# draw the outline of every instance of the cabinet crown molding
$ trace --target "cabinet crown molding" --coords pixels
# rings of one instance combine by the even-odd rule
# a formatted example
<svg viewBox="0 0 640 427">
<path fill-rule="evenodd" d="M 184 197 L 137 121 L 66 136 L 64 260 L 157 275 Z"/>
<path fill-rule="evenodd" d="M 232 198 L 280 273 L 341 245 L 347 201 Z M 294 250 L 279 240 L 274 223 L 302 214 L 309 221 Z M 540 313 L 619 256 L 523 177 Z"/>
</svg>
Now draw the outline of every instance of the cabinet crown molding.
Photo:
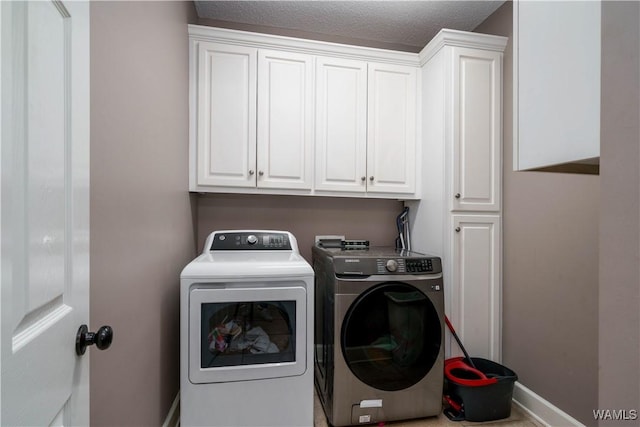
<svg viewBox="0 0 640 427">
<path fill-rule="evenodd" d="M 188 30 L 190 39 L 196 41 L 203 41 L 254 47 L 264 49 L 283 50 L 314 55 L 327 56 L 368 61 L 419 67 L 419 55 L 415 53 L 390 50 L 320 41 L 275 35 L 190 24 Z"/>
<path fill-rule="evenodd" d="M 438 33 L 422 50 L 419 54 L 419 63 L 421 67 L 434 56 L 439 50 L 445 46 L 453 46 L 480 49 L 492 51 L 503 52 L 506 46 L 508 41 L 507 37 L 477 33 L 448 29 L 441 29 Z"/>
</svg>

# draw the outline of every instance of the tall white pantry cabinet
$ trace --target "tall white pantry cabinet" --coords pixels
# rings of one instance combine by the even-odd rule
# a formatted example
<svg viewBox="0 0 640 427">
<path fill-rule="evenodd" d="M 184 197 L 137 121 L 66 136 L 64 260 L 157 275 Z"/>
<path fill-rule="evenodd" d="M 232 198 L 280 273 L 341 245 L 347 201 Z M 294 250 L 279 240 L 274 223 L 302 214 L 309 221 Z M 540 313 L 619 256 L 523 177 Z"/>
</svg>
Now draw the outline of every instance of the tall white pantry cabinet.
<svg viewBox="0 0 640 427">
<path fill-rule="evenodd" d="M 421 200 L 405 202 L 410 208 L 413 250 L 442 256 L 445 285 L 445 310 L 470 355 L 500 361 L 501 357 L 501 181 L 502 159 L 502 61 L 507 39 L 503 37 L 447 30 L 443 30 L 421 51 L 422 93 L 422 123 Z M 447 357 L 462 353 L 448 334 Z"/>
</svg>

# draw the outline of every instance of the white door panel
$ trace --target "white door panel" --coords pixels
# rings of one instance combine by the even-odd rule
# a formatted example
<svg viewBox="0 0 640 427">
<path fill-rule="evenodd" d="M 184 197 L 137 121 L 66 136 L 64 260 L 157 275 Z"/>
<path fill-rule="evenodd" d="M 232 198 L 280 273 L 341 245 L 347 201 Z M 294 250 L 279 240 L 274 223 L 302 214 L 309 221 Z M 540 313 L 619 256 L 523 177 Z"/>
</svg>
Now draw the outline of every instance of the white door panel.
<svg viewBox="0 0 640 427">
<path fill-rule="evenodd" d="M 501 140 L 502 136 L 501 121 L 502 108 L 501 65 L 501 53 L 484 51 L 480 52 L 476 49 L 454 48 L 453 52 L 454 66 L 453 88 L 454 108 L 453 118 L 454 122 L 453 145 L 453 190 L 452 209 L 464 211 L 500 211 L 501 155 Z"/>
<path fill-rule="evenodd" d="M 239 46 L 232 46 L 201 41 L 198 46 L 198 80 L 197 185 L 215 185 L 237 187 L 255 187 L 256 141 L 256 83 L 257 49 Z"/>
<path fill-rule="evenodd" d="M 366 178 L 367 121 L 367 62 L 360 61 L 320 57 L 316 61 L 317 90 L 316 133 L 316 176 L 315 189 L 322 190 L 366 192 Z"/>
<path fill-rule="evenodd" d="M 451 274 L 452 292 L 451 317 L 468 352 L 475 356 L 499 361 L 501 356 L 500 315 L 501 288 L 500 261 L 500 217 L 492 215 L 453 215 L 454 234 L 453 247 L 453 256 L 454 262 Z"/>
<path fill-rule="evenodd" d="M 0 424 L 7 425 L 89 424 L 88 402 L 88 357 L 79 358 L 75 353 L 75 338 L 79 325 L 88 323 L 89 285 L 89 4 L 82 2 L 5 2 L 1 4 L 2 69 L 1 206 L 2 211 L 1 236 L 1 368 L 2 397 Z"/>
<path fill-rule="evenodd" d="M 310 189 L 312 185 L 313 114 L 314 110 L 313 87 L 313 56 L 276 51 L 260 50 L 258 61 L 258 126 L 257 143 L 258 187 L 269 188 Z"/>
<path fill-rule="evenodd" d="M 417 71 L 415 67 L 368 63 L 368 101 L 367 192 L 387 192 L 410 193 L 415 192 L 417 96 Z"/>
</svg>

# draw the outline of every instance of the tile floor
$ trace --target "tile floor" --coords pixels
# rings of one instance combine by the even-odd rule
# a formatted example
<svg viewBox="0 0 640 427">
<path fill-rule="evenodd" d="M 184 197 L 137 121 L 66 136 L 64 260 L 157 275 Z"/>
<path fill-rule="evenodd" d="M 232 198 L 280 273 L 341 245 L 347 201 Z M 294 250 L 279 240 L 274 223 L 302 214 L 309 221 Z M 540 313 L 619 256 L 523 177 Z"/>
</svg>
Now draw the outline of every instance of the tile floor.
<svg viewBox="0 0 640 427">
<path fill-rule="evenodd" d="M 445 415 L 441 414 L 436 417 L 401 421 L 385 423 L 385 426 L 394 427 L 456 427 L 476 426 L 487 427 L 543 427 L 543 425 L 529 416 L 521 410 L 515 403 L 512 407 L 511 416 L 505 419 L 480 423 L 463 421 L 459 422 L 450 421 Z M 329 427 L 319 399 L 315 395 L 314 408 L 314 427 Z"/>
</svg>

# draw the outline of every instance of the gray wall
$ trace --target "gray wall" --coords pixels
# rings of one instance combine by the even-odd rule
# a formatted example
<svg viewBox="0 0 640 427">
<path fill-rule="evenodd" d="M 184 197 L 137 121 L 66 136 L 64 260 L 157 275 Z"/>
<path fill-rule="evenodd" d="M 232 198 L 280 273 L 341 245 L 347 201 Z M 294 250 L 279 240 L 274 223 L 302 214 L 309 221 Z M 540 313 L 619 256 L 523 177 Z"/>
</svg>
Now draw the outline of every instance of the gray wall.
<svg viewBox="0 0 640 427">
<path fill-rule="evenodd" d="M 192 2 L 91 2 L 91 329 L 107 323 L 115 329 L 113 346 L 105 351 L 91 350 L 91 425 L 125 426 L 162 425 L 179 389 L 179 272 L 195 254 L 191 201 L 187 192 L 188 164 L 188 73 L 187 24 L 194 11 Z"/>
<path fill-rule="evenodd" d="M 598 406 L 598 232 L 600 197 L 600 176 L 539 172 L 514 172 L 512 142 L 513 105 L 512 38 L 512 2 L 507 2 L 474 31 L 505 36 L 510 40 L 504 55 L 503 212 L 503 363 L 517 372 L 521 383 L 585 424 L 594 424 L 592 410 Z"/>
<path fill-rule="evenodd" d="M 600 289 L 599 308 L 600 320 L 599 377 L 599 409 L 640 409 L 640 125 L 640 7 L 638 2 L 603 2 L 602 13 L 602 60 L 601 159 Z M 600 425 L 638 425 L 639 420 L 628 422 L 612 421 Z"/>
<path fill-rule="evenodd" d="M 347 239 L 369 239 L 371 245 L 394 245 L 396 234 L 395 218 L 403 209 L 402 203 L 395 200 L 360 199 L 342 198 L 283 196 L 240 195 L 212 194 L 198 197 L 198 246 L 200 251 L 207 235 L 212 231 L 224 229 L 280 229 L 292 232 L 296 238 L 302 255 L 311 263 L 311 249 L 316 235 L 345 235 Z"/>
<path fill-rule="evenodd" d="M 284 228 L 294 232 L 307 259 L 314 234 L 343 233 L 352 238 L 368 238 L 375 244 L 389 244 L 393 238 L 393 221 L 402 206 L 396 201 L 270 196 L 212 195 L 190 199 L 187 191 L 187 23 L 196 19 L 190 2 L 98 2 L 91 4 L 91 169 L 91 282 L 91 327 L 110 324 L 115 328 L 115 340 L 111 350 L 91 352 L 91 425 L 161 425 L 179 388 L 178 274 L 200 247 L 206 234 L 216 229 L 253 227 Z M 586 424 L 593 425 L 592 408 L 638 408 L 640 341 L 638 310 L 640 289 L 639 250 L 640 197 L 638 131 L 638 71 L 629 75 L 615 62 L 624 59 L 638 67 L 638 4 L 631 2 L 603 7 L 603 34 L 609 34 L 614 47 L 616 37 L 632 44 L 636 57 L 614 49 L 604 53 L 601 177 L 512 171 L 512 89 L 511 44 L 505 53 L 504 94 L 504 203 L 503 347 L 505 364 L 517 371 L 523 384 Z M 476 30 L 512 37 L 512 6 L 509 1 Z M 630 15 L 632 32 L 617 23 Z M 620 116 L 631 121 L 621 127 Z M 601 283 L 598 305 L 598 276 Z"/>
</svg>

